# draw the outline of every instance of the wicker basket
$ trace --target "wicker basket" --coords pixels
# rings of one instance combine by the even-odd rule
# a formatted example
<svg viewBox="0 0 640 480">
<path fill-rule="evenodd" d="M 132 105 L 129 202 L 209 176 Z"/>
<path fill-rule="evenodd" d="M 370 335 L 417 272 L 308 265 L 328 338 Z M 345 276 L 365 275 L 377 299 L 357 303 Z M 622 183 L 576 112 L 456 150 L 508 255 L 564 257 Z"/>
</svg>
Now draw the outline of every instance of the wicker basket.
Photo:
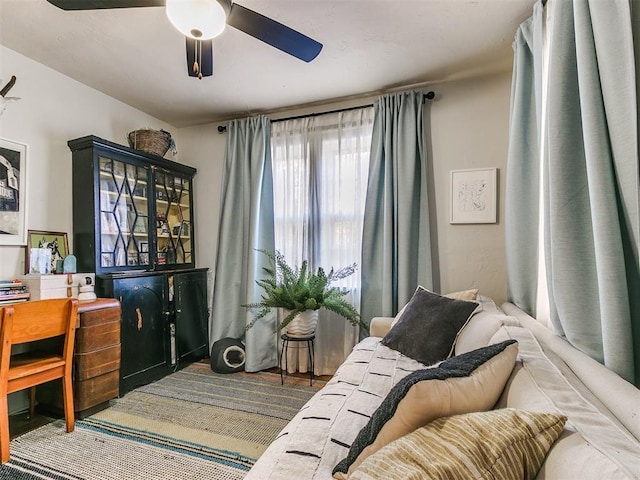
<svg viewBox="0 0 640 480">
<path fill-rule="evenodd" d="M 155 130 L 146 128 L 129 132 L 128 137 L 128 141 L 131 148 L 162 157 L 164 156 L 173 143 L 171 135 L 169 132 L 162 130 Z"/>
</svg>

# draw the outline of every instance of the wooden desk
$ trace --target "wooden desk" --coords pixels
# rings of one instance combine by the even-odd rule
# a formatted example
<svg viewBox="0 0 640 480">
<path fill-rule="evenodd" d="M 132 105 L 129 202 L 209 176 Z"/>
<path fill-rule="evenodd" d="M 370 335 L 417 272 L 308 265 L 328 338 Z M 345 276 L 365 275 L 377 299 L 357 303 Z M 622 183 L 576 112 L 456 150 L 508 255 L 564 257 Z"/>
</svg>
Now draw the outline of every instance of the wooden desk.
<svg viewBox="0 0 640 480">
<path fill-rule="evenodd" d="M 119 396 L 120 350 L 120 331 L 121 311 L 120 304 L 115 298 L 100 298 L 93 301 L 79 301 L 74 362 L 73 386 L 74 390 L 74 408 L 77 418 L 83 418 L 107 407 L 110 400 Z M 62 411 L 62 394 L 60 382 L 53 382 L 36 389 L 39 408 L 45 411 L 57 413 Z"/>
</svg>

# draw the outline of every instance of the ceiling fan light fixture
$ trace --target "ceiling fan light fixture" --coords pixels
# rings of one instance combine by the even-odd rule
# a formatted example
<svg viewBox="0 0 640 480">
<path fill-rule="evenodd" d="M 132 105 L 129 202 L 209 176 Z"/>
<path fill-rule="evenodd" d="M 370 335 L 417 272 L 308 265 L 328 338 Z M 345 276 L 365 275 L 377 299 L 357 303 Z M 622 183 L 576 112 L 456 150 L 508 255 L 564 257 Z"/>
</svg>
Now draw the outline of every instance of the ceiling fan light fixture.
<svg viewBox="0 0 640 480">
<path fill-rule="evenodd" d="M 166 15 L 175 28 L 186 36 L 198 40 L 203 40 L 210 39 L 220 34 L 224 30 L 226 23 L 226 12 L 217 0 L 166 0 Z"/>
</svg>

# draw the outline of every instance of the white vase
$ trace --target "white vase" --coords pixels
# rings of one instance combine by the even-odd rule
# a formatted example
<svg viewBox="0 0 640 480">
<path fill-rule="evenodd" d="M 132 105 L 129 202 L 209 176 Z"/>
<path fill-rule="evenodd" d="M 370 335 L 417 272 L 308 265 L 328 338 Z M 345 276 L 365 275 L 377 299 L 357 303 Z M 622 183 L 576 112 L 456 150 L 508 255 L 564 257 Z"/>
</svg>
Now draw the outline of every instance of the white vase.
<svg viewBox="0 0 640 480">
<path fill-rule="evenodd" d="M 315 332 L 318 320 L 318 310 L 306 310 L 295 317 L 285 328 L 287 334 L 292 337 L 303 337 L 313 335 Z M 284 319 L 289 313 L 290 311 L 284 310 Z"/>
</svg>

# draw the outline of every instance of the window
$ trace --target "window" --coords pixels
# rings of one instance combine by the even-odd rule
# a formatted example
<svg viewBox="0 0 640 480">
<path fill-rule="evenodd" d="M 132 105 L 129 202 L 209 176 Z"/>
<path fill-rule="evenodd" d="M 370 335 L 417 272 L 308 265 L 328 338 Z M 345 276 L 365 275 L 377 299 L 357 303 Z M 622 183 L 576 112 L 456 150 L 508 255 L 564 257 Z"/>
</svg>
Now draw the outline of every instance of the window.
<svg viewBox="0 0 640 480">
<path fill-rule="evenodd" d="M 367 182 L 373 113 L 372 107 L 356 110 L 273 123 L 272 130 L 272 151 L 276 248 L 282 252 L 291 263 L 298 263 L 307 258 L 313 267 L 338 267 L 360 261 L 362 226 Z"/>
<path fill-rule="evenodd" d="M 274 194 L 275 246 L 285 256 L 290 264 L 298 265 L 307 258 L 311 268 L 339 268 L 355 263 L 360 263 L 362 232 L 373 121 L 373 107 L 364 108 L 273 123 L 271 140 Z M 357 338 L 357 332 L 348 334 L 354 340 L 342 342 L 344 331 L 340 330 L 340 337 L 330 341 L 317 336 L 316 359 L 317 373 L 331 372 L 334 363 L 344 361 L 344 356 L 334 352 L 330 361 L 322 355 L 323 345 L 337 344 L 341 351 L 345 343 L 350 350 Z M 340 285 L 351 290 L 349 299 L 358 307 L 360 296 L 360 276 L 358 272 L 343 280 Z M 317 335 L 322 335 L 320 326 L 326 313 L 322 311 Z M 350 331 L 356 329 L 345 322 Z M 326 329 L 335 332 L 336 328 Z"/>
</svg>

